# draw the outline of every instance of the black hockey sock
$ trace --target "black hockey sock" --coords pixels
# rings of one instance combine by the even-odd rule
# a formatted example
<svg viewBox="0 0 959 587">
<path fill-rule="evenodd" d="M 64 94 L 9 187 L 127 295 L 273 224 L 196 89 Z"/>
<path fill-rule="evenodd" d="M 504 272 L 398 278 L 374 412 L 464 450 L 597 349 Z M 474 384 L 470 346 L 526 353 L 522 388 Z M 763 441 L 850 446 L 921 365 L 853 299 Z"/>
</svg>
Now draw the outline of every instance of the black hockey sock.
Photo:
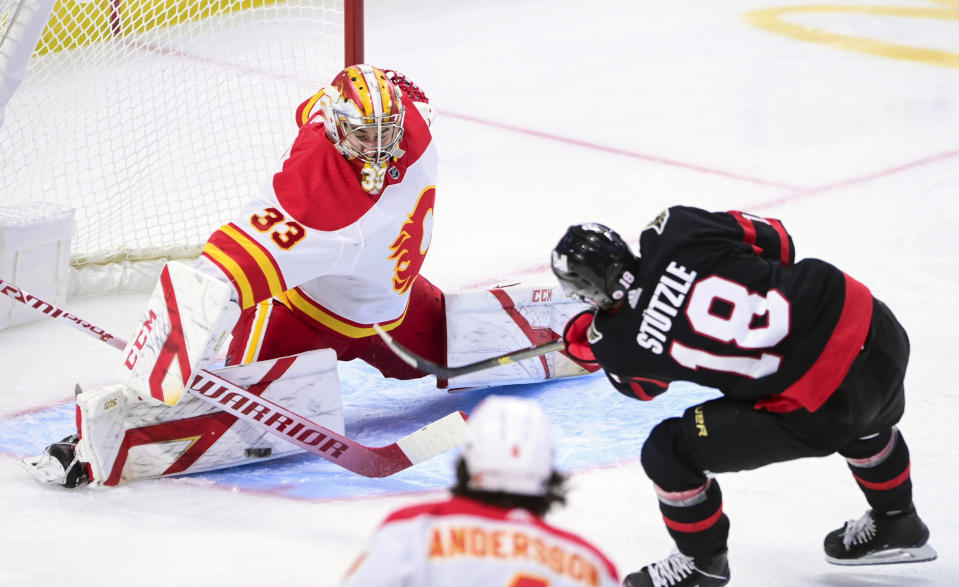
<svg viewBox="0 0 959 587">
<path fill-rule="evenodd" d="M 718 484 L 711 478 L 702 491 L 668 492 L 657 487 L 659 506 L 669 533 L 674 540 L 680 552 L 694 558 L 711 555 L 726 550 L 729 527 L 729 520 L 722 510 L 722 495 Z"/>
<path fill-rule="evenodd" d="M 857 440 L 840 451 L 847 460 L 849 468 L 873 510 L 877 513 L 891 513 L 912 510 L 912 486 L 910 476 L 910 461 L 908 447 L 897 429 L 893 428 L 876 435 Z"/>
</svg>

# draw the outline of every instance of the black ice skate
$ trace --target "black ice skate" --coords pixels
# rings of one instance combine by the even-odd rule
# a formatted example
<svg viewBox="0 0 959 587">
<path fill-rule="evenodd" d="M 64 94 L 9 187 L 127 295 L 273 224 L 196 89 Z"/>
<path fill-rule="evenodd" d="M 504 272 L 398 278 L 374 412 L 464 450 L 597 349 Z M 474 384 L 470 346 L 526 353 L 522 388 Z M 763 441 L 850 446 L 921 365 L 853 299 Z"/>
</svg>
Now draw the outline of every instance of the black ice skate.
<svg viewBox="0 0 959 587">
<path fill-rule="evenodd" d="M 861 565 L 918 562 L 934 560 L 938 555 L 928 543 L 929 530 L 919 517 L 914 508 L 892 515 L 876 514 L 869 510 L 858 520 L 849 520 L 843 528 L 832 531 L 825 537 L 824 546 L 827 562 L 839 565 Z"/>
<path fill-rule="evenodd" d="M 80 462 L 76 454 L 76 446 L 79 440 L 78 435 L 74 434 L 48 446 L 39 457 L 25 458 L 20 461 L 22 467 L 43 483 L 61 485 L 68 488 L 73 488 L 89 482 L 86 466 Z"/>
<path fill-rule="evenodd" d="M 728 583 L 730 575 L 726 551 L 710 557 L 702 557 L 695 559 L 678 552 L 672 554 L 664 560 L 651 564 L 634 573 L 628 574 L 623 583 L 625 587 L 719 587 Z"/>
</svg>

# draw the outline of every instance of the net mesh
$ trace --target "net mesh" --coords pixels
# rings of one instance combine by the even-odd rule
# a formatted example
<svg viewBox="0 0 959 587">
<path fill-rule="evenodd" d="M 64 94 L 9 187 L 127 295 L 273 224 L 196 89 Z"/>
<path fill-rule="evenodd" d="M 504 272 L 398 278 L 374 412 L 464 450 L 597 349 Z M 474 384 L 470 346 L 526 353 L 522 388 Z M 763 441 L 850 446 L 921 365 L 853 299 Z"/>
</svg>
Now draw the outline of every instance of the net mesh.
<svg viewBox="0 0 959 587">
<path fill-rule="evenodd" d="M 343 0 L 95 0 L 79 3 L 74 0 L 60 0 L 54 5 L 20 86 L 5 107 L 0 135 L 1 206 L 16 206 L 18 202 L 51 201 L 76 208 L 76 230 L 71 245 L 73 265 L 195 256 L 211 232 L 228 219 L 270 179 L 295 135 L 294 111 L 299 103 L 329 81 L 343 65 Z M 0 0 L 0 50 L 7 41 L 20 2 Z"/>
</svg>

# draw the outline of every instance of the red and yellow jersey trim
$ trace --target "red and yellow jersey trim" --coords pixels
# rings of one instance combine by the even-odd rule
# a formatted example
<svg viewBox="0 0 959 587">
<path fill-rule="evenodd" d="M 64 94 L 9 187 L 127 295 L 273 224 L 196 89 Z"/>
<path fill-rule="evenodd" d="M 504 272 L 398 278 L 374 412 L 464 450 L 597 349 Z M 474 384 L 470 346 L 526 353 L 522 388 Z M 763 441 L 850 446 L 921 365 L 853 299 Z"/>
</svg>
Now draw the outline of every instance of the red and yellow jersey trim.
<svg viewBox="0 0 959 587">
<path fill-rule="evenodd" d="M 293 288 L 278 296 L 280 300 L 298 315 L 305 317 L 324 328 L 351 338 L 362 338 L 376 335 L 373 325 L 358 323 L 337 315 L 321 305 L 306 295 L 298 288 Z M 402 323 L 408 310 L 408 299 L 407 304 L 400 316 L 392 320 L 380 323 L 381 327 L 387 331 L 394 329 Z"/>
<path fill-rule="evenodd" d="M 251 307 L 258 302 L 280 294 L 287 289 L 280 268 L 271 254 L 259 243 L 247 235 L 233 223 L 223 226 L 211 236 L 203 250 L 203 255 L 220 268 L 233 284 L 238 292 L 240 306 L 245 309 Z"/>
<path fill-rule="evenodd" d="M 248 336 L 241 363 L 245 364 L 257 361 L 261 344 L 265 334 L 272 308 L 273 299 L 257 303 L 250 332 Z"/>
</svg>

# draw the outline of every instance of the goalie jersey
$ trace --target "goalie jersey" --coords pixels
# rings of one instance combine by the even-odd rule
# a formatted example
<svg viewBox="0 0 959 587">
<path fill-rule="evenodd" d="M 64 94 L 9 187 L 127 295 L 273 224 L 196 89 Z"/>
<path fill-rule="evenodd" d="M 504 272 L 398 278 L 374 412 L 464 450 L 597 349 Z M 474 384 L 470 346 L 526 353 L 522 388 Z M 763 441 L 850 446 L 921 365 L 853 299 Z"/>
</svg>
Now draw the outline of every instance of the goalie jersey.
<svg viewBox="0 0 959 587">
<path fill-rule="evenodd" d="M 618 313 L 629 313 L 626 317 L 598 312 L 588 333 L 591 347 L 615 387 L 626 395 L 647 400 L 665 391 L 671 381 L 683 380 L 718 389 L 732 399 L 756 400 L 756 407 L 776 412 L 789 412 L 802 408 L 814 413 L 838 387 L 864 345 L 869 332 L 874 300 L 868 288 L 827 262 L 810 258 L 796 262 L 792 239 L 779 220 L 766 219 L 739 212 L 715 213 L 678 205 L 666 210 L 640 233 L 640 261 L 637 275 Z"/>
<path fill-rule="evenodd" d="M 327 138 L 322 121 L 303 125 L 282 168 L 256 199 L 245 206 L 238 217 L 215 232 L 204 247 L 202 258 L 217 267 L 233 286 L 242 309 L 276 296 L 306 323 L 355 338 L 374 334 L 372 323 L 381 323 L 387 329 L 401 322 L 409 301 L 410 291 L 428 251 L 432 229 L 437 157 L 427 122 L 407 95 L 403 98 L 406 108 L 401 156 L 389 163 L 382 192 L 370 194 L 361 187 L 357 161 L 344 158 Z"/>
</svg>

